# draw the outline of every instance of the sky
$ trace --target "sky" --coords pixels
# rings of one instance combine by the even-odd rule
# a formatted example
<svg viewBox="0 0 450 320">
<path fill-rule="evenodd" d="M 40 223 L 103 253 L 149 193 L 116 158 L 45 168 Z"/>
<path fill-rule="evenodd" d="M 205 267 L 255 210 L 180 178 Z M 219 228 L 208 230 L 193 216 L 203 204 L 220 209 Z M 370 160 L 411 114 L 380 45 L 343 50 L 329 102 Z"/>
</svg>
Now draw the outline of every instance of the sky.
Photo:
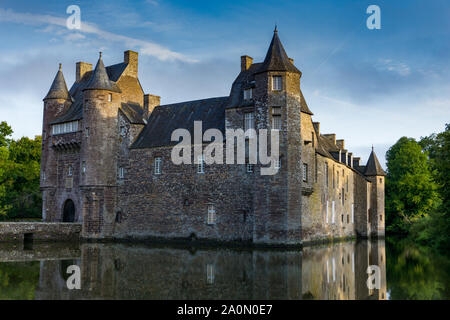
<svg viewBox="0 0 450 320">
<path fill-rule="evenodd" d="M 302 72 L 301 87 L 309 107 L 314 114 L 313 120 L 321 122 L 321 133 L 336 133 L 338 139 L 345 139 L 345 148 L 366 162 L 373 144 L 381 164 L 385 167 L 385 151 L 402 136 L 419 138 L 444 129 L 445 124 L 450 121 L 450 0 L 367 1 L 348 0 L 298 1 L 265 1 L 261 0 L 221 1 L 174 1 L 156 0 L 80 1 L 50 0 L 44 1 L 0 0 L 0 121 L 7 121 L 14 131 L 13 138 L 40 135 L 42 128 L 43 98 L 49 89 L 60 62 L 69 89 L 75 79 L 75 62 L 82 61 L 96 63 L 99 51 L 103 51 L 103 60 L 107 66 L 123 61 L 123 51 L 130 49 L 139 52 L 139 79 L 146 93 L 160 95 L 162 104 L 228 95 L 232 84 L 240 70 L 240 55 L 250 55 L 256 63 L 263 60 L 272 37 L 274 25 L 278 25 L 278 34 L 288 54 Z M 366 21 L 371 15 L 365 12 L 369 5 L 378 5 L 381 13 L 381 29 L 367 29 Z M 79 6 L 81 13 L 81 29 L 67 29 L 66 22 L 70 15 L 66 11 L 71 4 Z"/>
</svg>

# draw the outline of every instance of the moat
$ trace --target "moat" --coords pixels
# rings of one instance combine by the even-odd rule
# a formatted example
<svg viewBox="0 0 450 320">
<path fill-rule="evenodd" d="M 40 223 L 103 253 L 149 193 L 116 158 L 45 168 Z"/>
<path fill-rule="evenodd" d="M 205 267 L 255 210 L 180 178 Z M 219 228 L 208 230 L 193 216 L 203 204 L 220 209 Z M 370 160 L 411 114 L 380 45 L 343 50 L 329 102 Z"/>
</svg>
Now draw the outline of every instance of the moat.
<svg viewBox="0 0 450 320">
<path fill-rule="evenodd" d="M 306 247 L 301 250 L 263 250 L 220 248 L 180 247 L 156 245 L 107 243 L 65 244 L 36 243 L 30 244 L 0 244 L 0 299 L 302 299 L 449 299 L 449 259 L 409 245 L 391 241 L 374 241 L 352 241 L 325 245 Z M 70 265 L 80 266 L 81 289 L 68 290 L 66 281 L 70 275 L 65 272 Z M 366 270 L 369 265 L 378 265 L 380 272 L 380 289 L 368 289 L 366 282 L 368 277 Z"/>
</svg>

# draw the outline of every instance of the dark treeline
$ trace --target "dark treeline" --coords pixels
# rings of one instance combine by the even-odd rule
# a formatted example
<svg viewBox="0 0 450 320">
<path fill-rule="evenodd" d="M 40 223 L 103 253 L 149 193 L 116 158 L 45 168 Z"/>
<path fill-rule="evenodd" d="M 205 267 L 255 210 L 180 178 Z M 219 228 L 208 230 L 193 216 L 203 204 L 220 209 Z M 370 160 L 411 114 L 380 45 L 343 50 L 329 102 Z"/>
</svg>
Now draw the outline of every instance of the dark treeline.
<svg viewBox="0 0 450 320">
<path fill-rule="evenodd" d="M 387 164 L 386 193 L 386 228 L 388 234 L 397 234 L 408 237 L 417 243 L 425 244 L 446 251 L 450 248 L 449 238 L 450 230 L 450 185 L 450 124 L 447 124 L 443 132 L 433 134 L 427 137 L 422 137 L 418 142 L 412 138 L 402 137 L 386 153 Z"/>
<path fill-rule="evenodd" d="M 10 126 L 5 122 L 0 122 L 0 220 L 11 220 L 29 218 L 41 218 L 41 211 L 42 203 L 40 189 L 39 190 L 40 176 L 41 136 L 36 136 L 34 140 L 26 137 L 15 140 L 11 138 L 12 130 Z"/>
</svg>

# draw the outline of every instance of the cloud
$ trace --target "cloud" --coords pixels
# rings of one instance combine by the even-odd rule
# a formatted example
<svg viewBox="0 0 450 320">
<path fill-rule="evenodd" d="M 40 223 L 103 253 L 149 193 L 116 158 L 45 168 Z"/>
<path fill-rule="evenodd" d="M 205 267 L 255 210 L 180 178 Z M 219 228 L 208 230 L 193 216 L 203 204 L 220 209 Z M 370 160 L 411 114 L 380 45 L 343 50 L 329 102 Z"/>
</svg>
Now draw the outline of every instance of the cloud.
<svg viewBox="0 0 450 320">
<path fill-rule="evenodd" d="M 197 62 L 197 60 L 188 57 L 180 53 L 171 50 L 154 42 L 146 41 L 113 33 L 103 30 L 92 23 L 83 20 L 81 24 L 81 29 L 78 30 L 78 36 L 71 36 L 80 38 L 80 33 L 88 34 L 92 34 L 108 41 L 122 42 L 129 47 L 135 47 L 139 48 L 140 53 L 144 55 L 153 56 L 163 61 L 172 61 L 176 60 L 184 62 L 193 63 Z M 0 22 L 9 22 L 35 26 L 44 25 L 48 27 L 41 30 L 48 32 L 52 30 L 51 26 L 57 26 L 66 28 L 66 19 L 48 15 L 44 15 L 16 12 L 10 9 L 4 9 L 0 8 Z"/>
<path fill-rule="evenodd" d="M 390 59 L 379 59 L 377 63 L 375 64 L 375 68 L 380 71 L 386 71 L 393 72 L 401 76 L 407 76 L 411 74 L 411 70 L 409 66 L 407 64 L 400 62 L 395 62 Z"/>
</svg>

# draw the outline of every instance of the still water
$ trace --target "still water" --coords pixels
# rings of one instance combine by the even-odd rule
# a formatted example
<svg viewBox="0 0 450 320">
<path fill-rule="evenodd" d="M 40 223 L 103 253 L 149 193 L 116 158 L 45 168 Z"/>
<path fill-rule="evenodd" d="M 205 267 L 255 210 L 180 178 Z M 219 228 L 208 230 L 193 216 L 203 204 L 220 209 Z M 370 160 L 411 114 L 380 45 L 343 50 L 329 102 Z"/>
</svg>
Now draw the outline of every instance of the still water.
<svg viewBox="0 0 450 320">
<path fill-rule="evenodd" d="M 391 245 L 382 241 L 361 241 L 309 247 L 298 250 L 264 250 L 188 248 L 122 244 L 35 244 L 31 247 L 20 245 L 0 245 L 0 299 L 374 299 L 449 299 L 449 263 L 447 259 L 407 245 Z M 66 271 L 72 264 L 80 267 L 81 289 L 68 290 L 66 282 L 69 276 Z M 379 289 L 369 289 L 366 283 L 368 278 L 366 271 L 369 265 L 379 266 Z"/>
</svg>

